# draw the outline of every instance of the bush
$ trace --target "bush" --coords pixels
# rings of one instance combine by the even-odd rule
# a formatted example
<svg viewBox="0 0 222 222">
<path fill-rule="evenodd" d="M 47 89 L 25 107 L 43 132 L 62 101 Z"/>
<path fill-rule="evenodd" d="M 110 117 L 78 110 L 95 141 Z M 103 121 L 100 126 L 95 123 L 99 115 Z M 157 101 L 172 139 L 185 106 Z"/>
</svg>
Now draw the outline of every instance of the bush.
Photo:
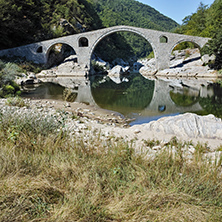
<svg viewBox="0 0 222 222">
<path fill-rule="evenodd" d="M 4 96 L 5 95 L 14 95 L 15 91 L 14 87 L 10 85 L 7 85 L 3 87 Z"/>
<path fill-rule="evenodd" d="M 17 96 L 15 97 L 11 97 L 7 98 L 6 102 L 5 104 L 10 106 L 25 107 L 29 107 L 29 103 L 25 102 L 25 100 Z"/>
<path fill-rule="evenodd" d="M 1 87 L 0 93 L 0 97 L 5 97 L 17 95 L 21 95 L 21 93 L 19 85 L 14 82 L 15 77 L 21 72 L 21 68 L 16 64 L 11 62 L 6 63 L 1 60 L 0 61 L 0 89 Z"/>
</svg>

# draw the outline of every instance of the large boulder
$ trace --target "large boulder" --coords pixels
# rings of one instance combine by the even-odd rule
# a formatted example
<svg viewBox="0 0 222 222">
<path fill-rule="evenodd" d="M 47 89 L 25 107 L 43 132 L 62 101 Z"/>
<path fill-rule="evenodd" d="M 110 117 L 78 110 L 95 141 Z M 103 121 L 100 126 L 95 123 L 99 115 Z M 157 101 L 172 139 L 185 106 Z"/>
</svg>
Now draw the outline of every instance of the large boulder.
<svg viewBox="0 0 222 222">
<path fill-rule="evenodd" d="M 206 116 L 200 116 L 195 114 L 189 113 L 185 113 L 187 114 L 182 114 L 177 116 L 167 117 L 162 118 L 156 121 L 153 121 L 147 124 L 146 125 L 146 129 L 149 130 L 178 136 L 184 138 L 197 138 L 218 139 L 222 139 L 222 122 L 220 118 L 216 118 L 215 116 L 211 114 Z"/>
<path fill-rule="evenodd" d="M 130 68 L 129 66 L 125 67 L 118 65 L 115 66 L 110 70 L 108 74 L 111 75 L 120 75 L 125 74 L 129 72 Z"/>
<path fill-rule="evenodd" d="M 207 54 L 206 54 L 202 56 L 201 59 L 204 65 L 206 65 L 215 60 L 216 56 L 215 58 L 215 55 L 211 55 L 211 56 Z"/>
</svg>

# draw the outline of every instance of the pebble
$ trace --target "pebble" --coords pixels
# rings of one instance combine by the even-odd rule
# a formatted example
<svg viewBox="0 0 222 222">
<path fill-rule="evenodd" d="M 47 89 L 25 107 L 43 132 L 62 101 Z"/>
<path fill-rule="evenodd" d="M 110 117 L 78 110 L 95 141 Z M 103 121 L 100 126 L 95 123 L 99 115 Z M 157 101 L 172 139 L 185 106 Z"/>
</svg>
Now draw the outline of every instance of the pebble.
<svg viewBox="0 0 222 222">
<path fill-rule="evenodd" d="M 139 129 L 135 129 L 134 132 L 134 134 L 139 134 L 141 131 Z"/>
<path fill-rule="evenodd" d="M 163 148 L 159 145 L 157 146 L 155 146 L 151 149 L 156 150 L 161 150 Z"/>
</svg>

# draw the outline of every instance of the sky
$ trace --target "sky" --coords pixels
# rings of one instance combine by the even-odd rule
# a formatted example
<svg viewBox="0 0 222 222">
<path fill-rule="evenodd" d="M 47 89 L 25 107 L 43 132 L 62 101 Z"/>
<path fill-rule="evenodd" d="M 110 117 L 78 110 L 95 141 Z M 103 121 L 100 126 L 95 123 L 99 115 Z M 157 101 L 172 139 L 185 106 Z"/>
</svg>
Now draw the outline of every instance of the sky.
<svg viewBox="0 0 222 222">
<path fill-rule="evenodd" d="M 186 16 L 191 15 L 191 14 L 196 12 L 198 7 L 200 4 L 201 1 L 204 5 L 209 5 L 209 6 L 215 1 L 213 0 L 136 0 L 138 1 L 148 5 L 154 8 L 161 13 L 170 18 L 171 18 L 177 22 L 177 23 L 182 24 L 182 21 Z"/>
</svg>

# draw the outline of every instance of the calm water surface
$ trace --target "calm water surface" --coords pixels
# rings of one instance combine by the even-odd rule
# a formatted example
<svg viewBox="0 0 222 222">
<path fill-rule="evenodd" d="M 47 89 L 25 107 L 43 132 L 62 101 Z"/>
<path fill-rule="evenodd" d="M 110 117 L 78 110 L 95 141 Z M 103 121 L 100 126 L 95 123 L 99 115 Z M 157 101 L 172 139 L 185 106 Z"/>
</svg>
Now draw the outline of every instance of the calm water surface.
<svg viewBox="0 0 222 222">
<path fill-rule="evenodd" d="M 135 120 L 131 122 L 131 125 L 146 123 L 164 116 L 169 116 L 176 115 L 187 112 L 193 112 L 201 115 L 212 114 L 222 118 L 222 89 L 219 85 L 210 83 L 206 80 L 191 80 L 185 79 L 181 80 L 177 79 L 172 80 L 166 79 L 148 79 L 139 74 L 124 76 L 120 77 L 96 76 L 86 80 L 77 79 L 72 81 L 78 83 L 73 92 L 76 96 L 74 97 L 76 101 L 98 106 L 102 108 L 118 112 L 129 118 L 134 118 Z M 64 88 L 58 85 L 48 83 L 39 85 L 38 87 L 29 89 L 23 95 L 30 98 L 49 99 L 55 99 L 62 100 Z"/>
</svg>

